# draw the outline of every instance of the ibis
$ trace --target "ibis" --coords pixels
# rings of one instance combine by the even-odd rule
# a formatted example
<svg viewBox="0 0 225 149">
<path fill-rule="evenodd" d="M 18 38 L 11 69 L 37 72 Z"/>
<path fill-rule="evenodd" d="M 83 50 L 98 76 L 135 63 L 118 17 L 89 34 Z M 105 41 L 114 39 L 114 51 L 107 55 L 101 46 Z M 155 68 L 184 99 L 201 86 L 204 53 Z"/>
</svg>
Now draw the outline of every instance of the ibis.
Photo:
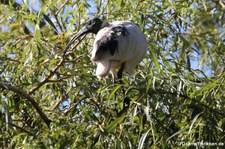
<svg viewBox="0 0 225 149">
<path fill-rule="evenodd" d="M 118 78 L 122 78 L 123 71 L 127 72 L 129 75 L 133 75 L 135 71 L 135 67 L 140 63 L 145 56 L 147 49 L 147 40 L 144 34 L 136 23 L 129 21 L 124 21 L 104 22 L 98 18 L 93 18 L 87 22 L 85 26 L 73 37 L 71 39 L 67 45 L 64 53 L 65 54 L 73 42 L 78 38 L 86 34 L 91 33 L 96 34 L 91 55 L 91 60 L 97 65 L 96 72 L 96 76 L 100 79 L 106 77 L 110 71 L 114 79 L 117 72 Z"/>
</svg>

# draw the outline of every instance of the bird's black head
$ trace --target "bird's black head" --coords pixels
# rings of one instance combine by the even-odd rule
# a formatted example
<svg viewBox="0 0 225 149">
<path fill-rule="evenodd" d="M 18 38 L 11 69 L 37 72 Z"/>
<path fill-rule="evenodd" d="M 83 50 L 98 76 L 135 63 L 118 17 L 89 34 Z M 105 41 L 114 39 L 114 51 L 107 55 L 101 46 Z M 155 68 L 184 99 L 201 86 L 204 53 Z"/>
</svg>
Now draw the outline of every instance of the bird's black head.
<svg viewBox="0 0 225 149">
<path fill-rule="evenodd" d="M 68 43 L 64 51 L 64 56 L 65 54 L 72 43 L 78 38 L 88 33 L 92 33 L 97 34 L 100 29 L 106 26 L 107 26 L 108 23 L 103 22 L 103 21 L 96 17 L 87 21 L 82 29 L 75 35 L 74 35 Z"/>
<path fill-rule="evenodd" d="M 98 18 L 95 17 L 95 18 L 89 20 L 86 24 L 84 28 L 85 29 L 86 27 L 87 32 L 91 32 L 92 33 L 97 34 L 97 32 L 101 29 L 103 22 L 103 21 Z"/>
</svg>

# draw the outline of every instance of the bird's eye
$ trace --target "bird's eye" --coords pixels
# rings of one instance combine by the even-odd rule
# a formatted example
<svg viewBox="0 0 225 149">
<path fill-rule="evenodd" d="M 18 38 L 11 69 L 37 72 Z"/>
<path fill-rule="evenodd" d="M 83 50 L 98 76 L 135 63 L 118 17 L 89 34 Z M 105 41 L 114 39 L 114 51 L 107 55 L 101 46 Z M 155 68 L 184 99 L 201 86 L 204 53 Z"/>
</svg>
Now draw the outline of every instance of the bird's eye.
<svg viewBox="0 0 225 149">
<path fill-rule="evenodd" d="M 86 25 L 91 25 L 93 23 L 90 21 L 88 21 Z"/>
</svg>

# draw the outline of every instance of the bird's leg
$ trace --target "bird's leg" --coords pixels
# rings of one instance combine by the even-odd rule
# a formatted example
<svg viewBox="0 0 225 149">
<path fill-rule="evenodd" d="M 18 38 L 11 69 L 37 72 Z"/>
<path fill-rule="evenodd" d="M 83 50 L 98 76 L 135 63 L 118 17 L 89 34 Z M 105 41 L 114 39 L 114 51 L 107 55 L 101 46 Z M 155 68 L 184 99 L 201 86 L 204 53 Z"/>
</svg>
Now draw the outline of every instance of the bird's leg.
<svg viewBox="0 0 225 149">
<path fill-rule="evenodd" d="M 115 81 L 115 76 L 113 72 L 112 74 L 112 78 L 114 86 L 116 82 Z M 114 102 L 116 99 L 116 92 L 114 95 Z M 115 111 L 118 111 L 116 109 L 116 105 L 114 108 Z"/>
<path fill-rule="evenodd" d="M 117 74 L 118 80 L 119 78 L 119 83 L 122 84 L 123 84 L 122 77 L 123 72 L 125 64 L 126 63 L 122 63 L 122 64 Z M 125 92 L 124 88 L 122 88 L 124 96 L 125 96 Z"/>
<path fill-rule="evenodd" d="M 118 80 L 119 78 L 119 83 L 122 84 L 123 84 L 122 77 L 123 71 L 125 66 L 125 62 L 124 64 L 123 62 L 117 74 Z M 126 107 L 128 107 L 130 102 L 129 98 L 127 97 L 125 97 L 125 90 L 123 86 L 122 87 L 122 91 L 124 96 L 123 103 L 123 108 L 122 112 L 125 108 Z"/>
<path fill-rule="evenodd" d="M 120 84 L 123 84 L 122 80 L 122 76 L 125 64 L 126 63 L 122 63 L 122 64 L 117 74 L 117 76 L 119 80 Z"/>
</svg>

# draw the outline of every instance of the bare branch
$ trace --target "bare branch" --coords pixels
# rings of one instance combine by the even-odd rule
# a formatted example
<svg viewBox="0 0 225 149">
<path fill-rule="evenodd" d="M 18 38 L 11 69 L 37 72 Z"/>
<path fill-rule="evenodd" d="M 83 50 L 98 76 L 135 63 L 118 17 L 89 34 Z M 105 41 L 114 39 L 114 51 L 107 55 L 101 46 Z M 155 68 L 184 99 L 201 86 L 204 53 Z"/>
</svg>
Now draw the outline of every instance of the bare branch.
<svg viewBox="0 0 225 149">
<path fill-rule="evenodd" d="M 22 96 L 28 100 L 33 106 L 39 114 L 41 118 L 45 123 L 48 127 L 50 125 L 51 121 L 44 113 L 36 101 L 35 101 L 33 97 L 32 97 L 27 93 L 23 90 L 19 88 L 13 86 L 2 82 L 0 82 L 0 87 L 4 89 L 7 89 L 16 93 Z"/>
</svg>

